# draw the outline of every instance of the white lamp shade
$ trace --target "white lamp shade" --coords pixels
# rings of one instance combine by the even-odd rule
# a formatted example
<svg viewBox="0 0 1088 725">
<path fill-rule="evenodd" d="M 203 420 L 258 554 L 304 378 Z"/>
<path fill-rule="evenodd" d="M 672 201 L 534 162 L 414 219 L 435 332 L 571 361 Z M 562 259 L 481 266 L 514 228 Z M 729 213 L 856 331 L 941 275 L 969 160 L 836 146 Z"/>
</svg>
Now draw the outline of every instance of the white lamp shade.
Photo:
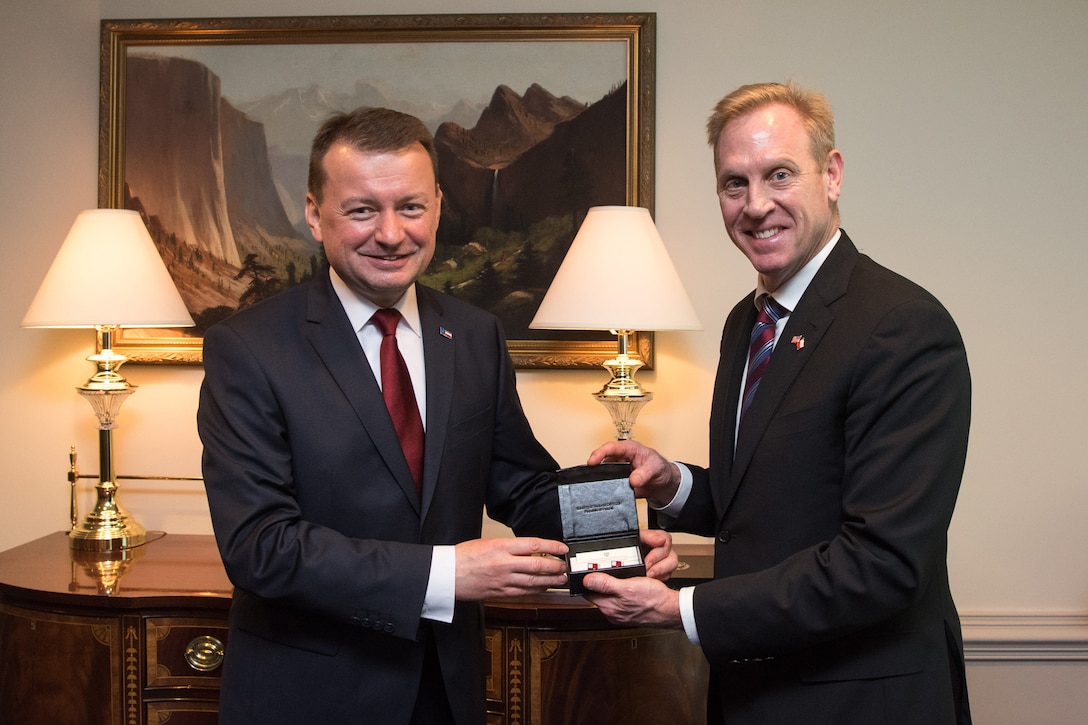
<svg viewBox="0 0 1088 725">
<path fill-rule="evenodd" d="M 529 327 L 535 329 L 608 330 L 654 331 L 659 330 L 701 330 L 700 322 L 647 209 L 633 206 L 601 206 L 590 209 Z"/>
<path fill-rule="evenodd" d="M 138 212 L 118 209 L 96 209 L 80 212 L 21 323 L 23 327 L 79 328 L 112 325 L 123 327 L 186 327 L 194 323 L 173 281 Z"/>
</svg>

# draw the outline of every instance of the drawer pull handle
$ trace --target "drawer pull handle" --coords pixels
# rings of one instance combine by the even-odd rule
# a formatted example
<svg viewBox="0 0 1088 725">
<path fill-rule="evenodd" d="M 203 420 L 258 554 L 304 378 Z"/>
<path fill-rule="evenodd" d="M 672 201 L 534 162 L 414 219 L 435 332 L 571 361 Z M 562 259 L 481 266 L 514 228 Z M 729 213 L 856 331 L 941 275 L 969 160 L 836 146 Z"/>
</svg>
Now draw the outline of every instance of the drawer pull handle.
<svg viewBox="0 0 1088 725">
<path fill-rule="evenodd" d="M 187 646 L 184 655 L 186 661 L 192 669 L 202 672 L 214 671 L 221 666 L 225 652 L 225 648 L 222 642 L 215 637 L 208 635 L 203 635 L 193 639 Z"/>
</svg>

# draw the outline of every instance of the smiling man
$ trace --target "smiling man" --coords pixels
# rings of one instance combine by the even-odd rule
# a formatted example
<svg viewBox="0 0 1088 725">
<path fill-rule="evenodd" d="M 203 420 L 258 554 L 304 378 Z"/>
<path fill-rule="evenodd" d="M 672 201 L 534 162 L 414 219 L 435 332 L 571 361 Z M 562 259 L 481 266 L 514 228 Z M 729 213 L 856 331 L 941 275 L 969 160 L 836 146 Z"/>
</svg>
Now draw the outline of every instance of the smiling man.
<svg viewBox="0 0 1088 725">
<path fill-rule="evenodd" d="M 330 265 L 347 287 L 380 307 L 393 307 L 425 271 L 434 254 L 442 197 L 437 181 L 436 163 L 421 142 L 402 148 L 373 151 L 358 149 L 348 139 L 328 143 L 320 136 L 317 141 L 323 151 L 323 162 L 312 165 L 306 204 L 306 220 L 316 241 L 322 244 Z"/>
<path fill-rule="evenodd" d="M 372 107 L 333 116 L 317 132 L 311 154 L 306 218 L 330 265 L 313 279 L 238 313 L 207 331 L 204 342 L 205 375 L 198 414 L 205 482 L 216 539 L 234 589 L 220 703 L 220 724 L 363 723 L 377 725 L 482 725 L 485 721 L 483 599 L 545 590 L 565 583 L 557 486 L 556 463 L 534 437 L 517 398 L 514 372 L 500 324 L 492 315 L 416 283 L 433 256 L 442 198 L 432 137 L 418 118 Z M 665 577 L 677 565 L 666 532 L 648 531 L 647 573 Z M 484 507 L 492 518 L 510 525 L 518 538 L 480 539 Z"/>
<path fill-rule="evenodd" d="M 605 443 L 588 460 L 631 460 L 631 482 L 665 527 L 715 538 L 714 580 L 676 592 L 659 582 L 587 575 L 590 597 L 613 622 L 684 629 L 712 665 L 707 717 L 710 723 L 840 725 L 949 725 L 970 723 L 960 624 L 947 581 L 947 535 L 965 463 L 970 414 L 970 377 L 963 343 L 952 317 L 930 293 L 861 254 L 839 225 L 838 201 L 843 179 L 843 156 L 835 147 L 832 112 L 824 96 L 787 84 L 743 86 L 719 101 L 707 125 L 719 201 L 727 234 L 756 270 L 756 290 L 739 301 L 726 320 L 712 402 L 709 468 L 674 463 L 635 441 Z"/>
<path fill-rule="evenodd" d="M 719 199 L 727 232 L 737 247 L 743 252 L 760 276 L 760 281 L 767 292 L 774 292 L 814 258 L 836 234 L 838 227 L 837 202 L 842 181 L 843 159 L 838 149 L 825 147 L 830 139 L 811 143 L 800 113 L 786 103 L 769 103 L 726 123 L 715 135 L 715 167 Z"/>
</svg>

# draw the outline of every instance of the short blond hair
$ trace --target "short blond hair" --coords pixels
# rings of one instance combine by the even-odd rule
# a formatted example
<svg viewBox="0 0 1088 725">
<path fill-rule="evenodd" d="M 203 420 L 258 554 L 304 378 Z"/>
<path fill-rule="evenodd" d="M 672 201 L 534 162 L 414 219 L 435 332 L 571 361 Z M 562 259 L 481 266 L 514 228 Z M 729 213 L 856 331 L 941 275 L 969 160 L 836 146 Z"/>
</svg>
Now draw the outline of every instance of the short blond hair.
<svg viewBox="0 0 1088 725">
<path fill-rule="evenodd" d="M 782 104 L 793 108 L 799 115 L 808 134 L 813 158 L 822 169 L 825 165 L 828 155 L 835 147 L 834 118 L 830 104 L 821 93 L 804 89 L 792 82 L 785 83 L 764 83 L 743 85 L 718 101 L 707 123 L 707 134 L 709 146 L 715 147 L 724 128 L 729 123 L 755 110 L 771 104 Z"/>
</svg>

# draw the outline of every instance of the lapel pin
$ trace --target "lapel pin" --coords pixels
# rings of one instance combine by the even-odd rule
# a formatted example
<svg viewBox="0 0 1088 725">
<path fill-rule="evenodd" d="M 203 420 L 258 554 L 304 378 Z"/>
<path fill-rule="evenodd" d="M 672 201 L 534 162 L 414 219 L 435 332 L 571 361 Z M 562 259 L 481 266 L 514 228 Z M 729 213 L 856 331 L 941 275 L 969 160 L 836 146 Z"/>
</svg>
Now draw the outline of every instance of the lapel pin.
<svg viewBox="0 0 1088 725">
<path fill-rule="evenodd" d="M 448 339 L 453 339 L 453 334 L 444 327 L 440 327 L 440 334 L 444 337 Z"/>
<path fill-rule="evenodd" d="M 794 344 L 796 349 L 799 350 L 803 349 L 805 345 L 805 340 L 803 335 L 797 335 L 792 338 L 791 343 Z"/>
</svg>

